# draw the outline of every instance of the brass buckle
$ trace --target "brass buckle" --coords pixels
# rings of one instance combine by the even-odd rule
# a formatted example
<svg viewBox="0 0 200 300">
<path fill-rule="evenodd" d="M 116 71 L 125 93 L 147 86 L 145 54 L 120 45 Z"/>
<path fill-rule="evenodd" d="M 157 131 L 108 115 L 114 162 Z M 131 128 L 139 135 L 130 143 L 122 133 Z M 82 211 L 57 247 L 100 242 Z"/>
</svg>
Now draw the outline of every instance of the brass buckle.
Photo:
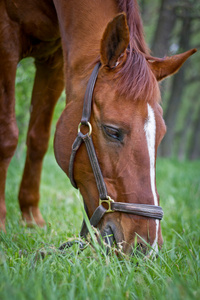
<svg viewBox="0 0 200 300">
<path fill-rule="evenodd" d="M 109 196 L 107 196 L 108 199 L 103 200 L 105 199 L 101 200 L 103 199 L 99 199 L 99 205 L 100 205 L 105 202 L 106 203 L 108 204 L 108 208 L 106 212 L 106 213 L 113 212 L 115 211 L 111 209 L 111 203 L 115 201 Z"/>
<path fill-rule="evenodd" d="M 89 130 L 88 135 L 90 136 L 92 132 L 92 126 L 90 122 L 86 122 L 88 123 L 83 125 L 82 123 L 79 123 L 78 128 L 78 132 L 79 134 L 82 124 L 84 127 L 84 125 L 89 127 Z"/>
</svg>

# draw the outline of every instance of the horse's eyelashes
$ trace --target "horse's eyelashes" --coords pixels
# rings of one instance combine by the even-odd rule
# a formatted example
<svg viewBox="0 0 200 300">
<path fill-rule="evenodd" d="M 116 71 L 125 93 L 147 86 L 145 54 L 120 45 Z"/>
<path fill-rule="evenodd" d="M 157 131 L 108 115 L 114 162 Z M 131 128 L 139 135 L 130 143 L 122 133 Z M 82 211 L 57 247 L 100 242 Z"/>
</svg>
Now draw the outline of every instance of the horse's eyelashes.
<svg viewBox="0 0 200 300">
<path fill-rule="evenodd" d="M 117 140 L 121 142 L 123 141 L 123 134 L 121 129 L 115 128 L 110 126 L 104 125 L 103 124 L 103 129 L 105 134 L 110 138 L 115 139 L 113 140 Z"/>
</svg>

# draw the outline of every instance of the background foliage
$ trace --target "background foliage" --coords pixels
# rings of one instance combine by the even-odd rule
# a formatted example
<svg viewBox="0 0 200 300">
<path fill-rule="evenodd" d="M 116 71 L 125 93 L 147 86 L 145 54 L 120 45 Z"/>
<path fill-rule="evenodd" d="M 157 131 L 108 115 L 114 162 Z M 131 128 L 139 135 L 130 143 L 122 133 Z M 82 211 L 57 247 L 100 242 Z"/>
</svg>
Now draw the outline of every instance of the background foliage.
<svg viewBox="0 0 200 300">
<path fill-rule="evenodd" d="M 176 75 L 166 80 L 161 84 L 164 113 L 164 117 L 168 130 L 158 153 L 163 156 L 175 156 L 181 159 L 187 158 L 192 159 L 196 159 L 200 157 L 200 76 L 199 72 L 200 68 L 200 51 L 190 58 Z M 145 27 L 146 37 L 153 56 L 163 57 L 167 55 L 171 55 L 183 52 L 193 48 L 199 49 L 200 45 L 200 2 L 193 0 L 156 0 L 152 1 L 142 0 L 139 1 L 142 8 L 142 15 Z"/>
</svg>

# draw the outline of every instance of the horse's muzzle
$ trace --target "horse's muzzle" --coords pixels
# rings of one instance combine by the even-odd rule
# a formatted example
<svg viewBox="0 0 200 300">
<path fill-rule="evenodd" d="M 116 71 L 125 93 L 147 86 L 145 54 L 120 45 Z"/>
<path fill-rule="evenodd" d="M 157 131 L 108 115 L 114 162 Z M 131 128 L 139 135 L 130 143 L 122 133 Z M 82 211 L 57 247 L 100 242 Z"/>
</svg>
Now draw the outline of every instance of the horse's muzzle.
<svg viewBox="0 0 200 300">
<path fill-rule="evenodd" d="M 124 240 L 124 237 L 120 229 L 115 226 L 112 222 L 108 222 L 104 227 L 100 229 L 102 240 L 103 238 L 104 246 L 106 246 L 107 254 L 109 253 L 110 247 L 115 246 L 124 253 L 128 255 L 135 256 L 133 255 L 142 256 L 147 255 L 150 251 L 150 249 L 144 241 L 139 238 L 135 239 L 134 243 L 133 240 L 129 243 Z M 101 244 L 100 240 L 99 241 Z"/>
</svg>

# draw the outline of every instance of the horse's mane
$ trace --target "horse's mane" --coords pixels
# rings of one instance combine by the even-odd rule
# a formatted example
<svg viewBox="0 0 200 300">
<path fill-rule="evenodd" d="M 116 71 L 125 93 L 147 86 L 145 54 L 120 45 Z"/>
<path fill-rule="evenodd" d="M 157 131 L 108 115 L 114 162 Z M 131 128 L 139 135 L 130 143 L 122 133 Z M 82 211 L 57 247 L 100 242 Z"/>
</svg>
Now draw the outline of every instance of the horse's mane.
<svg viewBox="0 0 200 300">
<path fill-rule="evenodd" d="M 140 14 L 138 5 L 136 0 L 117 0 L 119 8 L 119 11 L 122 11 L 126 13 L 130 36 L 130 40 L 129 49 L 126 62 L 120 70 L 118 74 L 120 78 L 119 83 L 119 92 L 135 99 L 142 99 L 148 101 L 158 95 L 158 87 L 155 83 L 156 80 L 151 71 L 146 58 L 150 56 L 150 52 L 145 41 L 144 37 L 143 26 Z"/>
<path fill-rule="evenodd" d="M 117 0 L 120 12 L 121 11 L 122 13 L 122 11 L 126 13 L 127 20 L 129 28 L 130 36 L 130 50 L 134 50 L 138 52 L 141 52 L 147 55 L 149 55 L 149 50 L 147 46 L 144 38 L 143 25 L 141 19 L 141 17 L 139 11 L 139 7 L 136 0 Z"/>
</svg>

